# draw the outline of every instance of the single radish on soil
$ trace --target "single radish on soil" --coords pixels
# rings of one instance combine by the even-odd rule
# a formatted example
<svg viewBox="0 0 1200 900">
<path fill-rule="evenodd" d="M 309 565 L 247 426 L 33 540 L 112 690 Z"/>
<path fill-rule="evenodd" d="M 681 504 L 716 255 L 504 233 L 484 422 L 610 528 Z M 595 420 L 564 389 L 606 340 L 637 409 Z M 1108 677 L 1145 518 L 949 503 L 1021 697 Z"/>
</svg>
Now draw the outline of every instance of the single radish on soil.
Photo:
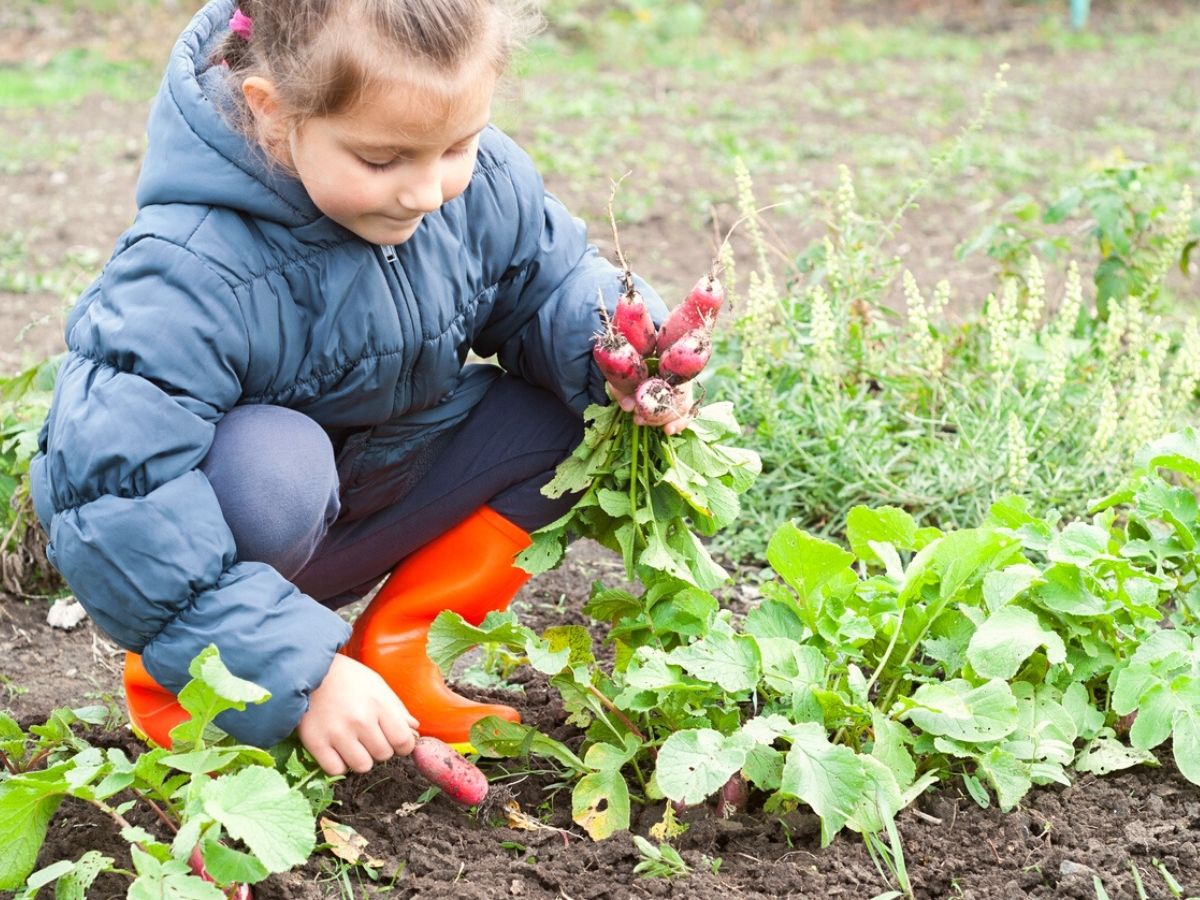
<svg viewBox="0 0 1200 900">
<path fill-rule="evenodd" d="M 687 332 L 672 344 L 659 358 L 659 375 L 674 386 L 695 378 L 703 369 L 711 356 L 713 347 L 709 329 L 701 327 Z"/>
<path fill-rule="evenodd" d="M 745 812 L 749 799 L 749 787 L 744 777 L 740 773 L 736 773 L 722 786 L 717 795 L 717 811 L 720 818 L 727 819 L 739 813 Z"/>
<path fill-rule="evenodd" d="M 638 387 L 635 396 L 635 411 L 647 425 L 659 426 L 689 413 L 689 405 L 683 390 L 658 377 L 651 377 L 642 382 Z"/>
<path fill-rule="evenodd" d="M 598 336 L 593 346 L 593 357 L 606 380 L 625 394 L 631 394 L 648 375 L 648 367 L 638 350 L 619 332 L 610 327 Z"/>
<path fill-rule="evenodd" d="M 642 357 L 653 355 L 656 345 L 657 331 L 643 296 L 635 289 L 631 287 L 619 297 L 612 319 L 613 328 L 625 337 Z"/>
<path fill-rule="evenodd" d="M 418 739 L 412 753 L 412 759 L 420 774 L 445 793 L 451 800 L 464 805 L 478 805 L 486 798 L 488 791 L 487 777 L 464 757 L 444 742 L 436 738 L 426 736 Z"/>
<path fill-rule="evenodd" d="M 700 279 L 682 302 L 671 311 L 658 333 L 656 352 L 660 356 L 685 334 L 698 328 L 704 328 L 710 331 L 725 300 L 724 290 L 716 276 L 710 273 Z"/>
</svg>

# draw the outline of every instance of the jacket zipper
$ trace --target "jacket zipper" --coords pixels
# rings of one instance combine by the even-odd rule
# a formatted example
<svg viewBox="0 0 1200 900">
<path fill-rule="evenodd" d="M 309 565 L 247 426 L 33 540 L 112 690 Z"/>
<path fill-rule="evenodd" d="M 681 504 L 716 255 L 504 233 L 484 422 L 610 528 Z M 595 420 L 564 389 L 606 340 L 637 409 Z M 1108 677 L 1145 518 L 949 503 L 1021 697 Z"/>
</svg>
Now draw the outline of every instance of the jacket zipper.
<svg viewBox="0 0 1200 900">
<path fill-rule="evenodd" d="M 385 261 L 388 265 L 396 279 L 406 315 L 402 315 L 400 325 L 405 340 L 410 348 L 416 346 L 419 334 L 419 324 L 416 315 L 416 306 L 408 279 L 403 267 L 399 265 L 395 245 L 381 244 L 380 249 Z M 406 370 L 401 377 L 406 380 L 410 373 Z M 416 354 L 406 354 L 414 358 Z M 407 323 L 403 321 L 407 317 Z"/>
</svg>

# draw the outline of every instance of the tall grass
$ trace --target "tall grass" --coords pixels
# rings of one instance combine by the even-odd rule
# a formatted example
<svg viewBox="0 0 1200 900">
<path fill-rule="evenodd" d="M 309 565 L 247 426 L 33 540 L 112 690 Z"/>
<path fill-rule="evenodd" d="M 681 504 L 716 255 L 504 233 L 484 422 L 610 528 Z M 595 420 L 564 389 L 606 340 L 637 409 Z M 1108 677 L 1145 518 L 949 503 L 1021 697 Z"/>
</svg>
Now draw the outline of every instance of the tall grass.
<svg viewBox="0 0 1200 900">
<path fill-rule="evenodd" d="M 743 500 L 742 526 L 722 538 L 724 550 L 736 558 L 760 555 L 767 536 L 787 518 L 821 534 L 840 534 L 852 505 L 898 505 L 926 524 L 947 528 L 976 526 L 993 500 L 1010 493 L 1024 496 L 1036 509 L 1055 508 L 1064 516 L 1078 515 L 1115 484 L 1140 444 L 1197 420 L 1200 377 L 1200 326 L 1191 315 L 1168 312 L 1158 289 L 1171 269 L 1188 268 L 1188 249 L 1194 245 L 1192 193 L 1186 185 L 1169 185 L 1173 199 L 1136 223 L 1136 245 L 1144 248 L 1136 262 L 1153 294 L 1109 297 L 1098 310 L 1096 282 L 1070 261 L 1054 274 L 1063 288 L 1049 295 L 1044 261 L 1032 252 L 1000 269 L 982 312 L 956 324 L 945 313 L 952 300 L 948 282 L 921 284 L 884 247 L 907 206 L 936 180 L 939 160 L 888 220 L 860 212 L 853 175 L 843 166 L 839 185 L 823 202 L 828 215 L 824 237 L 800 254 L 778 252 L 765 234 L 748 170 L 737 173 L 744 234 L 750 252 L 740 261 L 727 254 L 724 268 L 740 318 L 719 340 L 710 392 L 734 402 L 749 430 L 746 442 L 763 457 L 763 475 Z"/>
</svg>

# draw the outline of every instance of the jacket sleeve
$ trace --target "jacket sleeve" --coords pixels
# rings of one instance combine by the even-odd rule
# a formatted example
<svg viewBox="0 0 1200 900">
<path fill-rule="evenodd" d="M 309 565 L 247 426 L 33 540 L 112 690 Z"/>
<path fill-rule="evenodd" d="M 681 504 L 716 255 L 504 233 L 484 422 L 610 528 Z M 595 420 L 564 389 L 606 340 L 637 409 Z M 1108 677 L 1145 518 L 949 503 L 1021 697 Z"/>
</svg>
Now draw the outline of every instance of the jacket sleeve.
<svg viewBox="0 0 1200 900">
<path fill-rule="evenodd" d="M 232 536 L 207 478 L 198 468 L 211 445 L 217 420 L 238 401 L 250 350 L 234 288 L 181 246 L 147 237 L 118 253 L 82 299 L 68 330 L 69 353 L 58 375 L 55 396 L 31 473 L 38 513 L 50 532 L 49 556 L 98 626 L 123 648 L 141 653 L 150 675 L 175 693 L 188 681 L 188 663 L 211 642 L 231 671 L 270 690 L 271 700 L 242 712 L 228 712 L 217 722 L 240 740 L 266 747 L 288 735 L 307 708 L 307 693 L 319 683 L 350 628 L 340 617 L 301 593 L 267 564 L 238 561 Z"/>
<path fill-rule="evenodd" d="M 594 245 L 589 245 L 584 224 L 546 191 L 528 155 L 512 144 L 505 172 L 511 183 L 516 231 L 513 260 L 498 288 L 490 320 L 476 338 L 474 349 L 485 357 L 495 353 L 503 368 L 550 391 L 580 413 L 590 403 L 608 403 L 603 378 L 592 358 L 593 337 L 602 327 L 598 298 L 601 294 L 610 314 L 622 289 L 618 269 L 600 256 Z M 668 312 L 656 293 L 638 278 L 637 287 L 645 297 L 655 323 L 661 323 Z"/>
</svg>

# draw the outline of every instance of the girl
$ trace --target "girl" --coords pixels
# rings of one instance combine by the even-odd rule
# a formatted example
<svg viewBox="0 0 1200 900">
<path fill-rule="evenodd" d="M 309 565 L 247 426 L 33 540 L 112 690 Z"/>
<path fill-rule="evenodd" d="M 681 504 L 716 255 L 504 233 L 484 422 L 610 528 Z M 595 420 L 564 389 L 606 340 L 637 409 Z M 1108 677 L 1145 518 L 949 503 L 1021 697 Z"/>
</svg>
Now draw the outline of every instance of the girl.
<svg viewBox="0 0 1200 900">
<path fill-rule="evenodd" d="M 197 14 L 174 48 L 149 124 L 149 147 L 136 192 L 140 212 L 96 282 L 82 296 L 67 322 L 68 349 L 31 475 L 38 514 L 50 535 L 49 555 L 99 626 L 128 651 L 125 687 L 135 725 L 161 744 L 185 714 L 174 700 L 195 654 L 213 642 L 231 671 L 270 690 L 270 702 L 223 715 L 220 725 L 242 741 L 267 747 L 294 730 L 326 772 L 363 771 L 414 746 L 414 729 L 458 741 L 483 714 L 517 717 L 510 708 L 475 704 L 449 691 L 423 649 L 429 623 L 444 608 L 476 621 L 507 604 L 526 576 L 511 563 L 533 530 L 562 515 L 573 500 L 548 501 L 539 490 L 582 437 L 581 409 L 607 397 L 589 350 L 599 323 L 597 290 L 614 306 L 618 274 L 587 245 L 583 226 L 545 191 L 527 156 L 488 122 L 497 80 L 533 18 L 517 0 L 240 0 L 213 0 Z M 352 629 L 332 610 L 365 594 L 395 565 L 393 575 Z M 464 365 L 470 350 L 501 365 Z M 673 434 L 688 424 L 683 416 L 663 427 Z"/>
</svg>

